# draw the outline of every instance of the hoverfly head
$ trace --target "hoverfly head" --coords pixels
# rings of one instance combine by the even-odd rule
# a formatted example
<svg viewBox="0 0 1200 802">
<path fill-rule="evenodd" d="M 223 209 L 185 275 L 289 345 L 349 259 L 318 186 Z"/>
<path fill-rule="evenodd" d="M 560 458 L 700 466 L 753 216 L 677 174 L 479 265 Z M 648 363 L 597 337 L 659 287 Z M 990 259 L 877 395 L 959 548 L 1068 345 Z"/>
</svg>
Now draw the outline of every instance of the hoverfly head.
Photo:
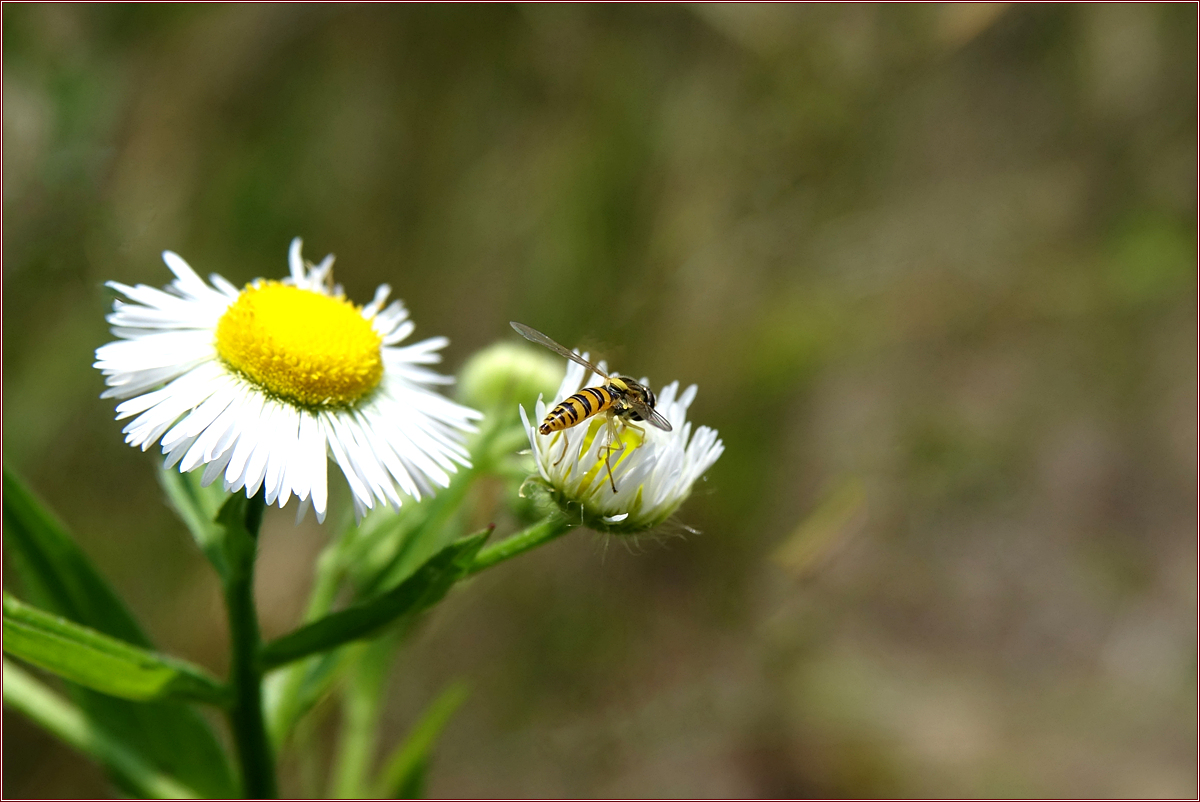
<svg viewBox="0 0 1200 802">
<path fill-rule="evenodd" d="M 647 387 L 634 380 L 627 377 L 621 377 L 622 382 L 626 385 L 626 398 L 633 403 L 629 406 L 631 418 L 636 421 L 641 421 L 645 418 L 636 411 L 638 404 L 653 410 L 655 406 L 656 400 L 654 393 Z"/>
<path fill-rule="evenodd" d="M 653 410 L 656 406 L 656 398 L 651 389 L 642 385 L 638 385 L 638 387 L 641 392 L 644 404 Z"/>
</svg>

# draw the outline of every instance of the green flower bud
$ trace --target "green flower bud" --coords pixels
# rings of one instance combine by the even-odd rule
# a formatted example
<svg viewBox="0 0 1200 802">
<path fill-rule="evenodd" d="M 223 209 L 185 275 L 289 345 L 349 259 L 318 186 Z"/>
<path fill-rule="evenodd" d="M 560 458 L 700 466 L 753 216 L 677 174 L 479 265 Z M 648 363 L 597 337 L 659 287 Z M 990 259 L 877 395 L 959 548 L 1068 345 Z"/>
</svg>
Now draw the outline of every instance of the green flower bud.
<svg viewBox="0 0 1200 802">
<path fill-rule="evenodd" d="M 563 378 L 563 367 L 560 360 L 541 350 L 509 342 L 500 342 L 486 348 L 472 356 L 463 367 L 458 379 L 458 398 L 476 408 L 491 412 L 502 408 L 506 414 L 514 415 L 518 404 L 532 405 L 540 395 L 553 396 Z"/>
</svg>

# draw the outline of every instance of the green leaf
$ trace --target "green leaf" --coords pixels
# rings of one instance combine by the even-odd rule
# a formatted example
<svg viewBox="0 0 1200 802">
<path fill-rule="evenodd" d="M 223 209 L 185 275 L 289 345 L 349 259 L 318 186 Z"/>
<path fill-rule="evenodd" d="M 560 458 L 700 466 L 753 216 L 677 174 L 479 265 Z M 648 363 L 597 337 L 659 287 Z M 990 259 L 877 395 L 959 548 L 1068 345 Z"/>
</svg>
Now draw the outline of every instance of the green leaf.
<svg viewBox="0 0 1200 802">
<path fill-rule="evenodd" d="M 225 689 L 217 680 L 198 667 L 139 648 L 31 607 L 4 592 L 3 599 L 3 647 L 5 652 L 95 691 L 137 701 L 186 700 L 223 704 L 227 699 Z"/>
<path fill-rule="evenodd" d="M 383 704 L 384 689 L 397 651 L 396 634 L 392 631 L 367 643 L 346 648 L 342 651 L 355 652 L 341 692 L 341 721 L 339 727 L 339 741 L 334 753 L 328 797 L 340 799 L 358 799 L 368 795 L 369 773 L 377 752 L 379 726 Z"/>
<path fill-rule="evenodd" d="M 484 531 L 448 545 L 428 560 L 406 580 L 380 596 L 337 612 L 302 627 L 267 644 L 262 653 L 263 666 L 268 670 L 315 653 L 324 652 L 351 641 L 366 637 L 403 615 L 416 613 L 438 602 L 456 581 L 465 575 L 475 556 L 491 532 L 491 527 Z"/>
<path fill-rule="evenodd" d="M 432 749 L 438 738 L 453 715 L 465 700 L 469 692 L 465 683 L 456 682 L 443 691 L 430 705 L 406 738 L 389 757 L 380 778 L 377 797 L 393 799 L 419 798 L 422 792 Z"/>
<path fill-rule="evenodd" d="M 199 794 L 158 770 L 142 756 L 105 730 L 97 726 L 78 708 L 60 697 L 17 666 L 3 661 L 3 699 L 6 706 L 20 712 L 70 746 L 94 758 L 114 771 L 126 787 L 145 798 L 197 798 Z"/>
<path fill-rule="evenodd" d="M 424 795 L 429 763 L 428 759 L 420 759 L 412 765 L 410 770 L 403 776 L 402 781 L 395 789 L 394 794 L 389 797 L 395 799 L 421 799 Z"/>
<path fill-rule="evenodd" d="M 159 473 L 159 479 L 171 505 L 188 528 L 197 544 L 221 577 L 223 584 L 227 581 L 229 570 L 223 544 L 224 529 L 214 521 L 227 495 L 216 482 L 205 489 L 199 482 L 199 471 L 185 474 L 173 469 L 161 469 Z"/>
<path fill-rule="evenodd" d="M 300 719 L 328 695 L 337 681 L 346 661 L 345 649 L 337 649 L 289 665 L 286 670 L 268 674 L 264 680 L 264 700 L 268 721 L 268 728 L 275 748 L 279 749 Z"/>
<path fill-rule="evenodd" d="M 375 596 L 398 585 L 448 543 L 459 528 L 451 524 L 461 513 L 464 498 L 477 474 L 474 470 L 461 470 L 453 476 L 449 487 L 415 504 L 406 504 L 398 511 L 382 508 L 366 517 L 362 525 L 347 542 L 341 559 L 358 591 L 365 597 Z"/>
<path fill-rule="evenodd" d="M 264 682 L 264 705 L 268 721 L 268 730 L 278 751 L 303 716 L 329 693 L 339 674 L 339 667 L 348 649 L 337 650 L 291 663 L 285 669 L 268 674 Z M 362 528 L 347 524 L 341 527 L 339 533 L 322 551 L 316 562 L 314 584 L 302 623 L 311 623 L 329 614 L 333 606 L 344 571 L 344 555 L 349 541 L 356 538 Z M 362 523 L 366 527 L 374 518 L 369 515 Z"/>
<path fill-rule="evenodd" d="M 127 609 L 68 534 L 62 524 L 5 467 L 3 475 L 3 504 L 4 548 L 16 558 L 18 571 L 30 597 L 43 607 L 117 638 L 144 647 L 150 647 L 151 643 Z"/>
<path fill-rule="evenodd" d="M 152 645 L 127 609 L 59 522 L 5 466 L 3 474 L 3 505 L 4 547 L 32 601 L 45 610 L 134 645 L 152 649 Z M 92 722 L 103 722 L 104 730 L 150 760 L 156 769 L 175 776 L 205 796 L 234 797 L 238 790 L 225 756 L 210 727 L 196 711 L 176 702 L 135 703 L 69 684 L 73 700 Z M 109 764 L 118 778 L 122 777 L 119 767 Z"/>
</svg>

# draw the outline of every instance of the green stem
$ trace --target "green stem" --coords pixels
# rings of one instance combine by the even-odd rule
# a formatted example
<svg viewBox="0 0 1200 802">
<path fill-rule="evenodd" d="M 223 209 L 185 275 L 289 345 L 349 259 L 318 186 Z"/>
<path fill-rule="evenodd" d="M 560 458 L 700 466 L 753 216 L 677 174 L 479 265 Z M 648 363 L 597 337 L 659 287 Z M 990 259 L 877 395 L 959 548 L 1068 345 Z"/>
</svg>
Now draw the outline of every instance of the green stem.
<svg viewBox="0 0 1200 802">
<path fill-rule="evenodd" d="M 233 688 L 234 698 L 229 715 L 242 774 L 243 792 L 247 798 L 274 798 L 277 794 L 273 755 L 264 721 L 261 691 L 263 674 L 258 660 L 261 643 L 253 592 L 257 538 L 265 507 L 265 501 L 261 492 L 246 503 L 243 527 L 228 527 L 227 533 L 231 558 L 229 579 L 225 592 L 230 630 L 231 652 L 230 684 Z"/>
<path fill-rule="evenodd" d="M 481 550 L 476 556 L 467 573 L 471 575 L 544 544 L 564 534 L 574 526 L 560 515 L 555 514 L 517 534 Z"/>
</svg>

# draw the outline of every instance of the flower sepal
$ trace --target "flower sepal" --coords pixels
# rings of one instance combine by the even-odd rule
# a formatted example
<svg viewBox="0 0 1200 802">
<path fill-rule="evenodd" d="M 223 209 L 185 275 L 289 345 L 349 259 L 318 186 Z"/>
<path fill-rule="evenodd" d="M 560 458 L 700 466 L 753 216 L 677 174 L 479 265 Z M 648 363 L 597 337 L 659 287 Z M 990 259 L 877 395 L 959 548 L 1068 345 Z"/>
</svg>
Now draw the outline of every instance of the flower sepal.
<svg viewBox="0 0 1200 802">
<path fill-rule="evenodd" d="M 642 494 L 639 488 L 631 510 L 609 515 L 597 512 L 588 505 L 577 500 L 567 493 L 555 488 L 552 484 L 541 477 L 535 475 L 527 478 L 521 487 L 520 496 L 533 500 L 537 506 L 545 508 L 556 508 L 566 520 L 600 533 L 621 536 L 630 536 L 648 532 L 667 522 L 674 510 L 668 511 L 665 515 L 649 516 L 642 515 Z"/>
</svg>

